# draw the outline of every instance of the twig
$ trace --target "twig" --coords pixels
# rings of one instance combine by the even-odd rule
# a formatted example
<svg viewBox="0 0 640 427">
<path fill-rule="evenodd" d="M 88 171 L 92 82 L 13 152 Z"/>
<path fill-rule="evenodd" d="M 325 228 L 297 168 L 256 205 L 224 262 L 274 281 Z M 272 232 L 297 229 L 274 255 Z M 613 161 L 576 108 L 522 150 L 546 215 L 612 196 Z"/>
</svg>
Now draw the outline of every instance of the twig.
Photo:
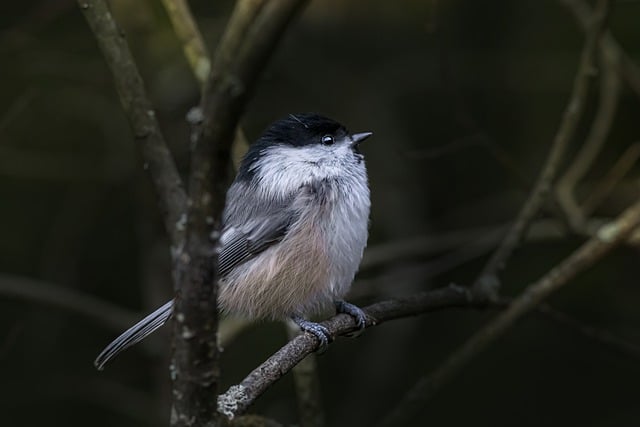
<svg viewBox="0 0 640 427">
<path fill-rule="evenodd" d="M 186 0 L 162 0 L 162 1 L 178 38 L 182 44 L 184 53 L 195 76 L 200 85 L 204 86 L 210 73 L 211 65 L 210 58 L 204 41 Z"/>
<path fill-rule="evenodd" d="M 573 84 L 572 93 L 563 114 L 562 120 L 553 141 L 552 146 L 541 172 L 531 193 L 518 214 L 514 223 L 499 246 L 489 260 L 474 285 L 474 290 L 487 293 L 493 297 L 497 296 L 499 286 L 498 273 L 521 240 L 532 220 L 544 202 L 568 146 L 573 137 L 580 118 L 585 108 L 590 81 L 593 74 L 595 53 L 609 12 L 609 2 L 600 0 L 598 4 L 598 9 L 593 16 L 593 23 L 587 35 L 577 72 Z"/>
<path fill-rule="evenodd" d="M 610 51 L 602 51 L 601 59 L 602 67 L 602 76 L 600 82 L 600 89 L 598 109 L 595 116 L 588 137 L 573 161 L 564 174 L 558 181 L 556 188 L 557 200 L 564 211 L 571 227 L 575 230 L 582 230 L 586 221 L 586 217 L 577 200 L 575 193 L 577 184 L 585 175 L 599 154 L 609 133 L 618 106 L 620 90 L 620 80 L 616 70 L 619 58 L 611 57 Z"/>
<path fill-rule="evenodd" d="M 172 23 L 175 32 L 183 47 L 183 51 L 193 73 L 201 88 L 204 88 L 211 70 L 211 60 L 200 31 L 186 0 L 162 0 L 163 4 Z M 233 154 L 234 164 L 237 164 L 248 148 L 248 142 L 241 128 L 238 126 L 233 145 Z M 230 51 L 236 47 L 230 46 Z"/>
<path fill-rule="evenodd" d="M 626 341 L 614 335 L 610 332 L 606 330 L 586 325 L 565 313 L 557 310 L 547 304 L 542 304 L 537 307 L 537 311 L 553 321 L 564 326 L 572 329 L 586 338 L 592 340 L 618 352 L 624 355 L 640 360 L 640 345 Z"/>
<path fill-rule="evenodd" d="M 603 226 L 596 235 L 586 242 L 561 263 L 546 274 L 540 279 L 527 287 L 521 295 L 514 299 L 507 309 L 487 324 L 456 351 L 438 368 L 431 375 L 421 378 L 404 397 L 401 402 L 381 423 L 380 427 L 403 425 L 424 407 L 426 401 L 476 355 L 501 336 L 520 318 L 532 310 L 551 294 L 566 284 L 578 274 L 594 264 L 627 238 L 640 223 L 640 202 L 637 202 L 622 213 L 617 219 Z"/>
<path fill-rule="evenodd" d="M 149 171 L 156 192 L 158 196 L 161 212 L 168 235 L 173 246 L 177 248 L 183 247 L 184 235 L 184 228 L 179 225 L 186 212 L 187 196 L 181 179 L 172 156 L 162 134 L 150 101 L 147 97 L 143 82 L 122 31 L 117 27 L 105 0 L 78 0 L 79 5 L 95 37 L 113 76 L 117 91 L 135 137 L 139 144 L 145 164 Z"/>
<path fill-rule="evenodd" d="M 242 0 L 237 3 L 216 54 L 199 109 L 201 121 L 197 122 L 192 137 L 193 144 L 189 182 L 190 205 L 187 220 L 186 244 L 183 252 L 177 254 L 179 259 L 173 321 L 173 351 L 171 369 L 173 384 L 171 426 L 207 426 L 217 422 L 218 415 L 215 398 L 219 376 L 217 338 L 217 260 L 214 255 L 218 232 L 220 226 L 226 191 L 230 181 L 231 164 L 230 159 L 231 145 L 240 116 L 261 72 L 290 20 L 304 2 L 299 0 L 284 0 L 276 2 Z"/>
<path fill-rule="evenodd" d="M 218 397 L 218 410 L 231 418 L 245 412 L 248 407 L 269 387 L 288 372 L 309 354 L 317 348 L 318 343 L 316 337 L 308 333 L 303 333 L 290 341 L 263 363 L 255 369 L 240 383 L 231 387 Z M 466 307 L 475 306 L 480 307 L 486 304 L 486 300 L 481 297 L 472 295 L 464 289 L 453 285 L 448 287 L 418 294 L 411 297 L 387 300 L 368 306 L 363 309 L 369 318 L 366 324 L 367 328 L 398 318 L 407 317 L 452 307 Z M 321 323 L 335 336 L 342 335 L 354 330 L 356 325 L 353 318 L 347 315 L 339 314 Z"/>
<path fill-rule="evenodd" d="M 319 377 L 317 367 L 317 359 L 315 354 L 311 353 L 292 369 L 298 407 L 299 419 L 299 425 L 302 427 L 321 427 L 325 425 L 324 414 L 322 407 L 322 403 Z M 287 334 L 290 339 L 294 339 L 299 333 L 299 327 L 292 322 L 286 322 Z"/>
<path fill-rule="evenodd" d="M 618 183 L 630 170 L 636 163 L 640 157 L 640 142 L 635 142 L 626 149 L 603 179 L 598 182 L 583 203 L 583 208 L 584 215 L 590 215 L 607 197 Z"/>
<path fill-rule="evenodd" d="M 620 75 L 637 95 L 640 96 L 640 69 L 622 49 L 610 32 L 606 31 L 601 40 L 601 48 L 613 57 L 619 58 L 618 66 L 618 71 Z M 589 31 L 592 12 L 588 3 L 583 0 L 557 0 L 571 11 L 584 31 Z"/>
<path fill-rule="evenodd" d="M 0 295 L 22 299 L 28 302 L 33 302 L 61 309 L 67 312 L 77 314 L 93 320 L 111 330 L 119 332 L 128 327 L 139 319 L 139 314 L 131 312 L 88 295 L 40 280 L 25 277 L 6 274 L 0 274 Z"/>
</svg>

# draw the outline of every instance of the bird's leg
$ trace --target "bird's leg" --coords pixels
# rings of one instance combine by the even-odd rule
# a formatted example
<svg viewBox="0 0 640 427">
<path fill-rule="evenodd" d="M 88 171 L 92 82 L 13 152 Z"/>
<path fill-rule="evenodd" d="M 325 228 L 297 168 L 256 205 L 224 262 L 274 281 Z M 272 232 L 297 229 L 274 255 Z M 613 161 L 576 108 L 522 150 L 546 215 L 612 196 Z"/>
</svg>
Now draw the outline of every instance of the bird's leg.
<svg viewBox="0 0 640 427">
<path fill-rule="evenodd" d="M 323 353 L 327 350 L 329 342 L 333 339 L 329 330 L 324 326 L 318 323 L 307 320 L 302 317 L 298 315 L 292 315 L 291 318 L 301 329 L 303 331 L 308 332 L 314 335 L 319 340 L 319 344 L 317 350 L 318 353 Z"/>
<path fill-rule="evenodd" d="M 363 310 L 356 306 L 343 300 L 336 300 L 334 302 L 336 309 L 336 313 L 342 313 L 347 314 L 353 317 L 356 323 L 357 329 L 362 329 L 366 326 L 367 317 Z"/>
</svg>

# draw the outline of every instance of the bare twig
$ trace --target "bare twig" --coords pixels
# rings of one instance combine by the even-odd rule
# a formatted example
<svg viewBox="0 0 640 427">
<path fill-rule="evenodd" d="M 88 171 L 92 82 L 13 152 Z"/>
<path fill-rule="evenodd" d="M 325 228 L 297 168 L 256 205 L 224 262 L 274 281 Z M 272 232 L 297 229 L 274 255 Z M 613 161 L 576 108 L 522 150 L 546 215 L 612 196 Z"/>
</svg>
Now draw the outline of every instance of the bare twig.
<svg viewBox="0 0 640 427">
<path fill-rule="evenodd" d="M 315 354 L 311 353 L 292 369 L 298 407 L 299 419 L 299 425 L 302 427 L 321 427 L 325 425 L 324 416 L 317 365 L 317 359 Z M 294 339 L 299 333 L 299 327 L 292 322 L 286 322 L 287 332 L 289 339 Z"/>
<path fill-rule="evenodd" d="M 601 40 L 601 48 L 613 57 L 619 58 L 618 67 L 618 71 L 620 75 L 637 95 L 640 96 L 640 68 L 622 49 L 610 32 L 606 31 Z M 571 11 L 584 31 L 589 31 L 590 21 L 592 15 L 592 11 L 588 3 L 583 0 L 557 0 Z"/>
<path fill-rule="evenodd" d="M 609 9 L 609 1 L 599 1 L 597 10 L 593 17 L 591 29 L 587 34 L 579 65 L 573 84 L 572 94 L 564 111 L 561 123 L 554 138 L 552 146 L 541 172 L 531 193 L 518 214 L 514 223 L 499 246 L 493 254 L 474 285 L 474 290 L 487 293 L 495 297 L 498 291 L 499 285 L 497 274 L 523 237 L 531 221 L 537 213 L 544 202 L 550 189 L 566 150 L 574 134 L 585 107 L 590 83 L 594 70 L 594 59 L 599 40 L 604 28 Z"/>
<path fill-rule="evenodd" d="M 184 238 L 184 228 L 179 225 L 186 212 L 187 200 L 186 192 L 172 156 L 162 134 L 150 101 L 147 97 L 143 82 L 122 31 L 117 27 L 105 0 L 78 0 L 79 5 L 95 37 L 113 76 L 117 91 L 135 137 L 139 144 L 145 164 L 149 171 L 157 194 L 166 230 L 174 247 L 182 247 Z"/>
<path fill-rule="evenodd" d="M 603 50 L 601 57 L 602 68 L 598 109 L 588 136 L 585 142 L 569 167 L 564 174 L 558 181 L 556 188 L 557 200 L 564 211 L 571 227 L 575 230 L 583 230 L 586 221 L 586 217 L 576 198 L 575 192 L 577 184 L 585 175 L 599 154 L 606 140 L 615 116 L 618 104 L 620 91 L 620 79 L 616 70 L 619 59 L 611 57 L 610 51 Z"/>
<path fill-rule="evenodd" d="M 182 44 L 184 53 L 193 73 L 201 88 L 204 88 L 211 71 L 211 60 L 199 28 L 193 16 L 189 6 L 186 0 L 162 0 L 168 15 L 178 38 Z M 247 150 L 249 145 L 242 129 L 238 127 L 236 133 L 233 146 L 233 156 L 234 164 L 238 164 L 240 159 Z M 229 51 L 234 49 L 238 46 L 229 46 Z"/>
<path fill-rule="evenodd" d="M 218 410 L 229 417 L 233 417 L 242 413 L 270 386 L 288 372 L 309 354 L 317 348 L 318 343 L 316 337 L 308 333 L 303 333 L 290 341 L 263 363 L 249 374 L 240 384 L 232 386 L 229 390 L 219 396 L 218 403 Z M 411 297 L 387 300 L 368 306 L 363 309 L 369 318 L 365 327 L 372 327 L 394 319 L 417 315 L 446 308 L 455 307 L 483 306 L 487 302 L 482 297 L 474 296 L 462 288 L 454 286 L 444 288 L 418 294 Z M 353 331 L 356 326 L 353 318 L 347 315 L 339 314 L 321 323 L 335 336 L 340 335 Z"/>
<path fill-rule="evenodd" d="M 194 19 L 188 4 L 186 0 L 161 0 L 166 10 L 178 38 L 182 44 L 184 53 L 198 82 L 202 87 L 206 82 L 211 69 L 211 64 L 208 52 L 200 31 Z"/>
<path fill-rule="evenodd" d="M 609 196 L 611 192 L 618 183 L 631 169 L 636 163 L 640 157 L 640 142 L 636 142 L 628 147 L 614 164 L 605 177 L 598 182 L 583 203 L 583 208 L 584 215 L 589 215 Z"/>
<path fill-rule="evenodd" d="M 217 347 L 217 260 L 214 254 L 226 193 L 230 180 L 231 163 L 230 159 L 231 145 L 240 116 L 261 72 L 290 20 L 304 2 L 300 0 L 284 0 L 276 2 L 242 0 L 237 3 L 216 54 L 199 109 L 201 120 L 194 129 L 189 190 L 190 202 L 187 220 L 186 246 L 178 256 L 179 261 L 173 321 L 173 353 L 171 367 L 173 386 L 171 426 L 207 426 L 217 421 L 216 401 L 217 383 L 219 375 L 217 359 L 219 351 Z"/>
<path fill-rule="evenodd" d="M 540 279 L 527 287 L 521 295 L 514 299 L 507 309 L 487 324 L 456 351 L 437 369 L 430 375 L 420 379 L 395 408 L 383 421 L 380 426 L 390 426 L 403 425 L 424 407 L 425 402 L 476 355 L 501 336 L 520 318 L 532 310 L 551 294 L 566 284 L 578 274 L 594 264 L 627 238 L 640 223 L 640 202 L 637 202 L 626 210 L 615 220 L 603 226 L 596 235 L 585 243 L 561 263 L 546 274 Z"/>
<path fill-rule="evenodd" d="M 568 315 L 555 309 L 547 304 L 542 304 L 537 307 L 537 311 L 553 321 L 575 331 L 584 337 L 616 351 L 626 356 L 640 360 L 640 345 L 626 341 L 606 330 L 587 325 Z"/>
<path fill-rule="evenodd" d="M 25 277 L 6 274 L 0 274 L 0 295 L 22 299 L 28 302 L 33 302 L 61 309 L 67 312 L 77 314 L 93 320 L 114 331 L 121 332 L 139 319 L 139 314 L 128 311 L 88 295 L 40 280 Z"/>
</svg>

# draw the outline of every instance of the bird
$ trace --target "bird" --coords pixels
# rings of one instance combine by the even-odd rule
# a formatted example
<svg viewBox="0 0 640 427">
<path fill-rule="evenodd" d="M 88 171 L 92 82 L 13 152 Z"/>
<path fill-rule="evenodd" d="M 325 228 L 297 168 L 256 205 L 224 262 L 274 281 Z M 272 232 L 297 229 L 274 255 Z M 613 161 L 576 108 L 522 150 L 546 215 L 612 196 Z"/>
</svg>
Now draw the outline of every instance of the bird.
<svg viewBox="0 0 640 427">
<path fill-rule="evenodd" d="M 362 309 L 344 300 L 358 269 L 367 243 L 371 202 L 367 171 L 360 145 L 372 132 L 350 133 L 345 126 L 334 120 L 317 113 L 299 113 L 289 115 L 272 123 L 249 148 L 227 193 L 218 242 L 218 307 L 222 314 L 240 316 L 250 319 L 282 320 L 291 319 L 303 330 L 318 338 L 318 351 L 323 352 L 332 338 L 328 328 L 308 319 L 333 304 L 337 313 L 345 313 L 353 317 L 358 328 L 363 329 L 368 318 Z M 141 320 L 110 343 L 95 359 L 94 365 L 100 370 L 120 352 L 140 341 L 166 323 L 173 313 L 172 299 Z"/>
</svg>

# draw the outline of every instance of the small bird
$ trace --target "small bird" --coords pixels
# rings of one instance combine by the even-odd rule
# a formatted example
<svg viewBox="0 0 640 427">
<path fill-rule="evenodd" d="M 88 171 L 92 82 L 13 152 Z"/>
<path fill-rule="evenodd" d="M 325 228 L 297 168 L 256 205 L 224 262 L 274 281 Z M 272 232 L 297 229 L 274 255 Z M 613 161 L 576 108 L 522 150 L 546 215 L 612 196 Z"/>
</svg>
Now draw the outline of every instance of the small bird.
<svg viewBox="0 0 640 427">
<path fill-rule="evenodd" d="M 350 287 L 358 268 L 367 242 L 370 207 L 370 194 L 364 158 L 359 149 L 359 144 L 373 134 L 369 132 L 351 134 L 340 123 L 315 113 L 300 113 L 274 122 L 249 149 L 227 194 L 218 249 L 218 306 L 222 313 L 245 316 L 250 319 L 292 320 L 303 330 L 315 335 L 319 341 L 319 350 L 324 352 L 331 338 L 330 332 L 323 326 L 306 318 L 333 303 L 337 312 L 352 315 L 359 329 L 365 327 L 366 315 L 360 308 L 343 300 Z M 121 351 L 138 342 L 159 328 L 172 316 L 173 301 L 169 301 L 119 336 L 100 353 L 94 363 L 99 370 Z"/>
</svg>

